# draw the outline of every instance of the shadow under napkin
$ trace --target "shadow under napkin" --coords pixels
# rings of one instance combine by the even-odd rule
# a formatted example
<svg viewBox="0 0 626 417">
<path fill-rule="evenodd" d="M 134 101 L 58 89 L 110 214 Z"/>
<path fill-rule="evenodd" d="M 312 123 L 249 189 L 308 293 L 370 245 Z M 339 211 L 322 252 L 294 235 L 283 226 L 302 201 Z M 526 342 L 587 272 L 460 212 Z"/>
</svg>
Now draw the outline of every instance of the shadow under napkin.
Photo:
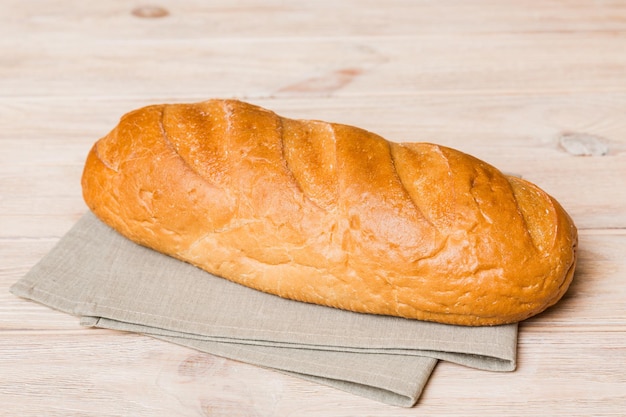
<svg viewBox="0 0 626 417">
<path fill-rule="evenodd" d="M 83 325 L 137 332 L 217 355 L 281 371 L 392 405 L 410 407 L 416 403 L 437 361 L 444 360 L 475 368 L 496 371 L 513 371 L 516 364 L 517 324 L 488 327 L 464 327 L 349 312 L 285 299 L 253 290 L 212 275 L 193 266 L 135 244 L 100 222 L 93 214 L 87 213 L 28 274 L 10 288 L 14 294 L 80 317 Z"/>
</svg>

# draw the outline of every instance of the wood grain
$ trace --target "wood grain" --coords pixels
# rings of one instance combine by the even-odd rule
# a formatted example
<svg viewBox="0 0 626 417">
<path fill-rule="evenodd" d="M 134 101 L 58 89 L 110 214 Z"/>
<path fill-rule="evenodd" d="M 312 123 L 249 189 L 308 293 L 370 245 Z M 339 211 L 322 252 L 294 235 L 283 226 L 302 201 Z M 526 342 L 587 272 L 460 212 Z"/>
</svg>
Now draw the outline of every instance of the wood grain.
<svg viewBox="0 0 626 417">
<path fill-rule="evenodd" d="M 268 0 L 261 2 L 254 0 L 239 1 L 235 4 L 225 2 L 171 1 L 160 1 L 157 6 L 169 12 L 168 19 L 136 19 L 135 5 L 122 0 L 115 0 L 93 5 L 76 0 L 54 0 L 25 4 L 19 0 L 5 0 L 3 4 L 8 12 L 0 32 L 3 38 L 21 32 L 28 40 L 45 35 L 55 40 L 66 39 L 73 34 L 82 33 L 86 39 L 141 40 L 193 40 L 212 38 L 247 41 L 252 38 L 275 39 L 372 37 L 377 38 L 411 36 L 422 34 L 440 34 L 451 35 L 484 34 L 495 35 L 525 33 L 599 33 L 618 34 L 626 30 L 626 6 L 618 1 L 591 4 L 584 0 L 556 1 L 530 1 L 522 3 L 510 1 L 478 0 L 455 2 L 428 0 L 416 3 L 409 0 L 388 0 L 385 8 L 373 1 L 350 0 L 313 2 L 301 0 L 286 2 L 279 0 Z"/>
<path fill-rule="evenodd" d="M 626 88 L 626 47 L 623 38 L 614 34 L 537 33 L 533 34 L 483 34 L 467 36 L 425 35 L 411 38 L 333 39 L 250 39 L 245 42 L 230 42 L 215 38 L 186 41 L 129 41 L 96 40 L 87 42 L 78 38 L 55 42 L 45 39 L 36 42 L 16 45 L 0 42 L 0 90 L 8 97 L 24 96 L 39 97 L 43 91 L 58 97 L 111 96 L 140 96 L 157 92 L 168 98 L 183 95 L 195 97 L 218 96 L 328 95 L 328 89 L 308 91 L 292 87 L 314 80 L 336 77 L 340 71 L 358 70 L 351 80 L 332 92 L 336 95 L 360 95 L 366 89 L 370 95 L 398 94 L 495 92 L 512 93 L 520 90 L 542 92 L 624 92 Z"/>
<path fill-rule="evenodd" d="M 626 257 L 626 37 L 626 3 L 617 1 L 591 2 L 580 0 L 366 1 L 173 1 L 133 4 L 120 0 L 93 2 L 50 0 L 31 2 L 5 0 L 0 15 L 0 407 L 1 416 L 224 416 L 403 416 L 416 415 L 445 416 L 622 416 L 626 407 Z M 428 141 L 454 147 L 537 183 L 563 204 L 580 228 L 580 259 L 573 285 L 559 305 L 520 325 L 519 368 L 515 373 L 490 373 L 440 362 L 416 408 L 406 409 L 391 407 L 257 367 L 231 361 L 134 334 L 81 328 L 75 318 L 12 296 L 7 289 L 42 257 L 85 211 L 79 184 L 84 159 L 93 142 L 111 129 L 124 112 L 152 103 L 196 101 L 214 97 L 237 97 L 270 108 L 287 117 L 319 119 L 360 126 L 395 141 Z M 167 13 L 152 18 L 134 8 L 156 6 Z M 594 146 L 602 152 L 579 153 L 577 146 Z"/>
</svg>

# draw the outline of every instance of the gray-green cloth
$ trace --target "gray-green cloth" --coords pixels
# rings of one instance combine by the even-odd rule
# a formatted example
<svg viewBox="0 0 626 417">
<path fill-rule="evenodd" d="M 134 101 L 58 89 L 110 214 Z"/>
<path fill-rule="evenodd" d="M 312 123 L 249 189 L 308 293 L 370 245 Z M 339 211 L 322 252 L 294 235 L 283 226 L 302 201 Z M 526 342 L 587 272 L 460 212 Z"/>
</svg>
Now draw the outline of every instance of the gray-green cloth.
<svg viewBox="0 0 626 417">
<path fill-rule="evenodd" d="M 288 300 L 253 290 L 212 275 L 195 267 L 138 245 L 126 239 L 101 222 L 88 212 L 28 274 L 10 288 L 13 293 L 79 317 L 83 325 L 137 332 L 213 354 L 284 372 L 393 405 L 409 407 L 416 403 L 438 360 L 444 360 L 479 369 L 497 371 L 513 371 L 516 363 L 517 325 L 482 327 L 453 326 L 399 318 L 355 313 Z"/>
</svg>

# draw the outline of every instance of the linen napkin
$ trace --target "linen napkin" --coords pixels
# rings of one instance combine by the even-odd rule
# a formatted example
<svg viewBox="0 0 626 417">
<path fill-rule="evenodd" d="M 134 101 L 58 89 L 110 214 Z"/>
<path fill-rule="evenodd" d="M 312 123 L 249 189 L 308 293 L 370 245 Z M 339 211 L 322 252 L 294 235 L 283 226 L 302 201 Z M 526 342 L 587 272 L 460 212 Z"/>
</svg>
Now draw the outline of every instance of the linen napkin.
<svg viewBox="0 0 626 417">
<path fill-rule="evenodd" d="M 392 317 L 356 313 L 289 300 L 247 288 L 210 274 L 195 267 L 131 242 L 101 222 L 91 213 L 87 213 L 77 223 L 39 263 L 10 288 L 14 294 L 79 317 L 82 325 L 136 332 L 213 354 L 280 371 L 389 404 L 407 407 L 415 405 L 438 360 L 444 360 L 479 369 L 497 371 L 513 371 L 516 365 L 517 324 L 483 327 L 454 326 Z"/>
</svg>

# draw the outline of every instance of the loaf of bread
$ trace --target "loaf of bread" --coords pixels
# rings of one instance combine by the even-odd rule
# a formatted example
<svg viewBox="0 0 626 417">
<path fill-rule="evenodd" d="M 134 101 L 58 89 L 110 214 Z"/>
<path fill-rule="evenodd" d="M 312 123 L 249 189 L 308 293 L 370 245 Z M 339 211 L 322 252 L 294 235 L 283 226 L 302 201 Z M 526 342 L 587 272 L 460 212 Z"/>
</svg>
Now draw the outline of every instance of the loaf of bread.
<svg viewBox="0 0 626 417">
<path fill-rule="evenodd" d="M 530 182 L 503 174 L 490 165 L 464 153 L 431 143 L 394 143 L 356 127 L 319 121 L 286 119 L 260 107 L 233 100 L 213 100 L 192 104 L 156 105 L 138 109 L 123 116 L 118 126 L 95 144 L 88 155 L 82 180 L 85 203 L 101 220 L 131 240 L 248 287 L 290 299 L 360 312 L 463 325 L 495 325 L 521 321 L 544 310 L 561 299 L 572 279 L 576 257 L 577 231 L 571 219 L 555 200 Z"/>
</svg>

